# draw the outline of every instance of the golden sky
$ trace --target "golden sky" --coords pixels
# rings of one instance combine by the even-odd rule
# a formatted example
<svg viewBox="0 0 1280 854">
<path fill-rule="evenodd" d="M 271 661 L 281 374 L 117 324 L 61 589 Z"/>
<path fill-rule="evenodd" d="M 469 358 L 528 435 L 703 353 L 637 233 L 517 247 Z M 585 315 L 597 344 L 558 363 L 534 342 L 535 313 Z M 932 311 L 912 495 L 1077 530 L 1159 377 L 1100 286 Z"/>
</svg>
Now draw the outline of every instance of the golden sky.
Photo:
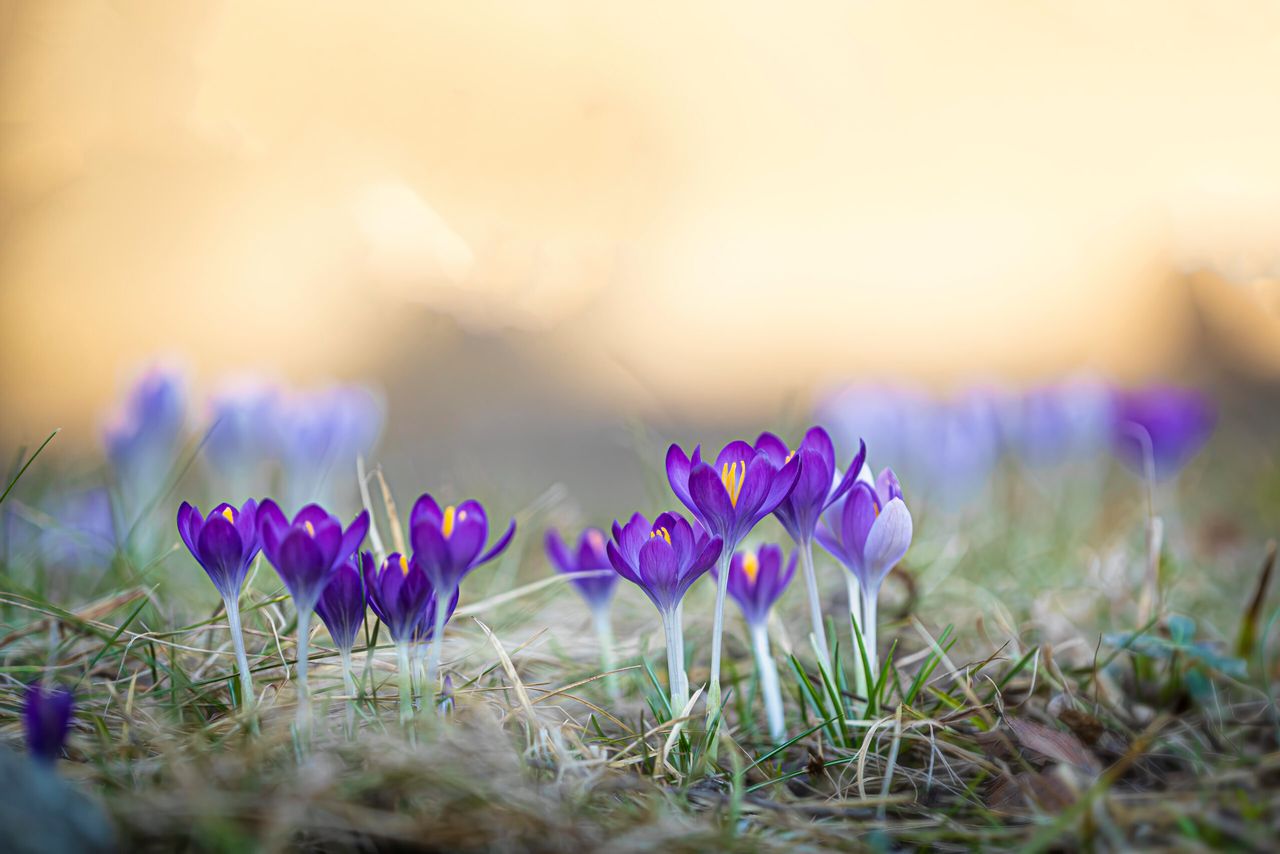
<svg viewBox="0 0 1280 854">
<path fill-rule="evenodd" d="M 732 3 L 156 2 L 9 2 L 0 2 L 0 396 L 10 425 L 87 420 L 138 362 L 159 353 L 183 357 L 207 383 L 222 373 L 261 369 L 306 380 L 329 374 L 375 378 L 409 355 L 445 371 L 457 333 L 538 341 L 546 369 L 586 393 L 623 405 L 732 406 L 853 375 L 889 374 L 938 381 L 1005 375 L 1018 379 L 1089 367 L 1132 378 L 1177 367 L 1189 333 L 1188 305 L 1208 305 L 1258 365 L 1280 368 L 1276 234 L 1280 232 L 1280 5 L 1263 2 L 888 2 Z"/>
</svg>

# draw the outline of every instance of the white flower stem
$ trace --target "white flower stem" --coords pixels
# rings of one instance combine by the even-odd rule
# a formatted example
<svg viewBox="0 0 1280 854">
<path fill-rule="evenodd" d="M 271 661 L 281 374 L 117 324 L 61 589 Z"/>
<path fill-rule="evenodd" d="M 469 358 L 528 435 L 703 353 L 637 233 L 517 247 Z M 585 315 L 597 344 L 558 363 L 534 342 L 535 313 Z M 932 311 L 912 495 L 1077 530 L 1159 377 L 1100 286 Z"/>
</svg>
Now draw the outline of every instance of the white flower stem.
<svg viewBox="0 0 1280 854">
<path fill-rule="evenodd" d="M 851 572 L 845 572 L 849 610 L 851 618 L 851 651 L 854 664 L 854 693 L 865 698 L 869 689 L 861 659 L 857 635 L 863 635 L 863 645 L 867 644 L 864 630 L 865 622 L 863 607 L 863 591 L 859 580 Z"/>
<path fill-rule="evenodd" d="M 706 708 L 708 724 L 718 714 L 721 703 L 720 669 L 724 615 L 730 565 L 733 551 L 726 543 L 719 558 L 717 571 L 718 579 L 716 602 L 713 625 L 711 665 Z"/>
<path fill-rule="evenodd" d="M 678 613 L 674 609 L 661 613 L 666 639 L 669 683 L 669 697 L 672 716 L 677 717 L 681 714 L 688 701 L 686 682 L 683 673 L 683 653 L 682 630 Z"/>
<path fill-rule="evenodd" d="M 813 560 L 813 550 L 811 537 L 800 543 L 802 567 L 809 599 L 813 633 L 820 658 L 819 664 L 830 674 L 831 668 L 831 658 L 826 636 L 821 602 Z"/>
<path fill-rule="evenodd" d="M 396 642 L 398 665 L 400 704 L 400 719 L 402 724 L 407 724 L 411 722 L 413 717 L 412 664 L 411 666 L 409 643 L 405 641 Z"/>
<path fill-rule="evenodd" d="M 422 688 L 423 708 L 435 711 L 436 683 L 441 659 L 445 620 L 449 603 L 455 590 L 442 591 L 437 590 L 433 632 L 428 651 L 427 671 Z"/>
<path fill-rule="evenodd" d="M 245 649 L 238 598 L 224 597 L 224 606 L 232 639 L 240 678 L 241 690 L 241 707 L 247 711 L 253 707 L 255 699 L 254 687 Z"/>
<path fill-rule="evenodd" d="M 620 695 L 617 675 L 611 673 L 616 667 L 609 605 L 605 603 L 592 609 L 595 629 L 601 653 L 601 664 L 603 672 L 610 674 L 604 677 L 605 684 L 611 699 L 616 701 Z"/>
<path fill-rule="evenodd" d="M 298 736 L 304 743 L 309 740 L 311 719 L 309 682 L 308 682 L 309 644 L 310 627 L 312 614 L 310 608 L 298 612 L 296 673 L 297 689 L 297 711 L 296 724 Z"/>
<path fill-rule="evenodd" d="M 348 697 L 346 704 L 346 718 L 348 734 L 354 737 L 355 729 L 355 709 L 357 689 L 353 673 L 351 650 L 342 646 L 339 650 L 341 658 L 342 673 L 344 682 L 344 689 Z"/>
<path fill-rule="evenodd" d="M 877 626 L 878 598 L 879 588 L 863 591 L 862 601 L 863 605 L 864 622 L 860 628 L 863 634 L 863 641 L 866 648 L 867 658 L 873 679 L 878 678 L 879 668 L 877 646 Z"/>
<path fill-rule="evenodd" d="M 771 653 L 767 627 L 765 622 L 750 627 L 752 641 L 770 736 L 774 743 L 780 743 L 785 740 L 785 720 L 776 664 Z"/>
</svg>

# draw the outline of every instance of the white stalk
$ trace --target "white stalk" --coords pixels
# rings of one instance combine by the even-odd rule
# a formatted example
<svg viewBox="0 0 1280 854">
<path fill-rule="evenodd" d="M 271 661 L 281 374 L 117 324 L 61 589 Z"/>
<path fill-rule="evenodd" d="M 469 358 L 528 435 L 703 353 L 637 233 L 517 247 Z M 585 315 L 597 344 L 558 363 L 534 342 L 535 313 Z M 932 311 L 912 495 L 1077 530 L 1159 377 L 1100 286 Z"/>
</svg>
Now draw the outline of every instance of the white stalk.
<svg viewBox="0 0 1280 854">
<path fill-rule="evenodd" d="M 709 723 L 718 712 L 721 702 L 720 668 L 724 615 L 730 564 L 734 550 L 726 542 L 719 558 L 717 571 L 718 579 L 716 605 L 714 613 L 711 664 L 707 701 L 707 718 Z"/>
<path fill-rule="evenodd" d="M 682 667 L 683 653 L 680 622 L 678 613 L 673 609 L 662 613 L 662 620 L 666 639 L 669 683 L 669 699 L 673 717 L 680 715 L 687 704 L 688 699 Z"/>
<path fill-rule="evenodd" d="M 800 545 L 802 567 L 809 599 L 813 633 L 820 658 L 819 664 L 829 673 L 831 672 L 831 658 L 827 642 L 820 598 L 813 561 L 812 539 L 805 539 Z"/>
<path fill-rule="evenodd" d="M 402 724 L 408 724 L 413 718 L 412 668 L 409 645 L 408 641 L 398 641 L 396 645 L 398 664 L 400 703 L 400 719 Z"/>
<path fill-rule="evenodd" d="M 774 743 L 780 743 L 785 740 L 785 720 L 776 664 L 771 653 L 766 622 L 750 626 L 751 636 L 765 709 L 770 736 Z"/>
<path fill-rule="evenodd" d="M 863 590 L 863 603 L 864 623 L 860 628 L 862 632 L 868 661 L 873 679 L 878 678 L 879 668 L 877 646 L 877 627 L 878 599 L 879 587 L 869 590 Z"/>
<path fill-rule="evenodd" d="M 596 633 L 601 652 L 601 663 L 603 672 L 609 674 L 604 679 L 610 698 L 616 701 L 619 697 L 618 677 L 610 672 L 616 668 L 609 604 L 605 603 L 592 608 L 593 618 Z"/>
<path fill-rule="evenodd" d="M 241 702 L 242 708 L 247 710 L 253 707 L 255 699 L 254 687 L 245 649 L 238 598 L 224 597 L 224 606 L 233 643 L 241 685 Z"/>
<path fill-rule="evenodd" d="M 852 572 L 845 572 L 846 583 L 852 628 L 852 644 L 851 651 L 854 662 L 854 691 L 857 695 L 865 697 L 869 689 L 862 664 L 857 635 L 863 635 L 863 644 L 866 645 L 865 627 L 865 619 L 863 605 L 863 592 L 860 582 Z"/>
<path fill-rule="evenodd" d="M 309 638 L 312 613 L 310 608 L 298 612 L 298 627 L 296 672 L 298 705 L 297 710 L 296 725 L 299 738 L 305 743 L 309 738 L 311 718 L 309 685 L 308 680 L 309 646 Z"/>
<path fill-rule="evenodd" d="M 447 591 L 437 591 L 433 633 L 428 649 L 428 657 L 426 677 L 422 686 L 423 708 L 435 710 L 436 682 L 441 659 L 445 620 L 449 603 L 455 591 L 451 589 Z"/>
<path fill-rule="evenodd" d="M 346 704 L 346 717 L 348 733 L 353 736 L 355 731 L 355 708 L 357 689 L 353 674 L 351 650 L 345 647 L 340 647 L 340 652 L 344 689 L 348 697 Z"/>
</svg>

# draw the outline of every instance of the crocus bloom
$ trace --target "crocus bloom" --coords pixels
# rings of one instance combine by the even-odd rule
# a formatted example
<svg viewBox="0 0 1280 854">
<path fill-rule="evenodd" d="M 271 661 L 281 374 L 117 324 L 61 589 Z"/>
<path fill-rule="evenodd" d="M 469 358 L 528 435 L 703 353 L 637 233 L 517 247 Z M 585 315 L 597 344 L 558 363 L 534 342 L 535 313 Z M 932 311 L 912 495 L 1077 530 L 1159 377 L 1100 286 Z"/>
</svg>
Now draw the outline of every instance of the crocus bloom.
<svg viewBox="0 0 1280 854">
<path fill-rule="evenodd" d="M 874 668 L 876 660 L 876 609 L 880 587 L 887 574 L 905 555 L 911 543 L 913 532 L 912 517 L 904 501 L 900 485 L 892 470 L 885 468 L 873 487 L 861 481 L 857 482 L 843 501 L 829 512 L 829 524 L 820 524 L 816 532 L 818 542 L 850 571 L 859 581 L 862 600 L 862 611 L 859 628 L 863 635 L 868 657 Z"/>
<path fill-rule="evenodd" d="M 184 501 L 178 510 L 177 523 L 179 534 L 192 555 L 202 567 L 225 600 L 238 600 L 245 577 L 259 551 L 260 543 L 257 524 L 257 503 L 250 498 L 240 509 L 225 503 L 217 505 L 206 520 L 196 507 Z"/>
<path fill-rule="evenodd" d="M 618 576 L 612 567 L 607 553 L 605 535 L 597 528 L 587 528 L 579 537 L 576 549 L 570 550 L 556 529 L 548 530 L 545 537 L 545 548 L 549 561 L 557 571 L 567 576 L 591 609 L 600 648 L 603 669 L 607 674 L 614 669 L 613 642 L 610 607 Z M 608 675 L 607 685 L 611 694 L 617 696 L 617 679 Z"/>
<path fill-rule="evenodd" d="M 366 597 L 364 584 L 357 559 L 354 555 L 332 572 L 316 606 L 316 611 L 329 632 L 336 646 L 341 650 L 350 651 L 364 622 L 366 609 Z"/>
<path fill-rule="evenodd" d="M 369 603 L 395 642 L 404 643 L 428 639 L 433 629 L 436 597 L 434 588 L 426 576 L 419 562 L 410 560 L 398 553 L 392 553 L 377 569 L 371 555 L 366 552 L 361 555 L 365 583 L 369 596 Z M 445 619 L 451 616 L 457 605 L 458 595 L 456 590 L 446 613 Z"/>
<path fill-rule="evenodd" d="M 794 551 L 784 570 L 782 549 L 775 545 L 764 545 L 756 552 L 747 551 L 735 553 L 730 563 L 728 593 L 738 604 L 749 628 L 771 738 L 778 744 L 785 739 L 785 720 L 776 664 L 771 653 L 767 627 L 770 611 L 794 575 L 796 560 Z"/>
<path fill-rule="evenodd" d="M 866 445 L 860 441 L 858 452 L 841 477 L 836 464 L 834 445 L 823 427 L 812 427 L 795 451 L 790 451 L 781 439 L 768 432 L 761 434 L 755 446 L 764 450 L 777 466 L 781 466 L 794 457 L 798 457 L 801 463 L 800 474 L 793 489 L 773 513 L 800 548 L 809 600 L 814 641 L 823 664 L 830 670 L 830 658 L 812 554 L 812 541 L 816 525 L 826 509 L 846 495 L 865 467 Z"/>
<path fill-rule="evenodd" d="M 1144 472 L 1149 453 L 1155 479 L 1161 480 L 1178 473 L 1203 446 L 1213 431 L 1216 420 L 1216 410 L 1211 400 L 1196 390 L 1169 386 L 1152 386 L 1144 389 L 1116 392 L 1114 399 L 1113 442 L 1117 456 L 1135 471 Z"/>
<path fill-rule="evenodd" d="M 558 572 L 568 575 L 572 583 L 593 611 L 603 608 L 607 609 L 614 592 L 618 576 L 613 570 L 607 553 L 605 536 L 598 528 L 588 528 L 581 533 L 576 549 L 570 550 L 556 529 L 548 530 L 545 537 L 545 550 L 552 565 Z"/>
<path fill-rule="evenodd" d="M 267 498 L 259 508 L 259 525 L 264 553 L 275 568 L 293 598 L 298 616 L 297 671 L 299 695 L 297 721 L 299 733 L 304 738 L 309 734 L 310 714 L 307 678 L 308 648 L 311 616 L 321 595 L 334 572 L 349 560 L 362 543 L 369 526 L 368 511 L 362 511 L 344 532 L 339 520 L 317 505 L 305 506 L 290 523 L 275 503 Z"/>
<path fill-rule="evenodd" d="M 276 422 L 278 399 L 277 389 L 271 384 L 253 379 L 239 381 L 220 390 L 210 401 L 209 427 L 202 451 L 217 476 L 234 492 L 246 492 L 262 485 L 263 471 L 267 464 L 278 456 L 278 428 Z"/>
<path fill-rule="evenodd" d="M 700 446 L 695 447 L 692 457 L 686 457 L 679 445 L 671 444 L 666 457 L 668 480 L 675 494 L 709 532 L 722 540 L 721 569 L 714 614 L 711 665 L 707 711 L 709 718 L 719 712 L 720 696 L 720 664 L 728 561 L 733 551 L 756 524 L 775 510 L 794 488 L 801 471 L 801 459 L 793 455 L 780 466 L 764 448 L 755 448 L 743 441 L 733 441 L 719 452 L 713 467 L 702 460 Z"/>
<path fill-rule="evenodd" d="M 413 562 L 420 565 L 438 596 L 453 596 L 457 594 L 462 578 L 476 567 L 497 557 L 508 547 L 515 532 L 516 525 L 513 519 L 503 535 L 488 549 L 484 549 L 489 530 L 486 512 L 477 500 L 469 500 L 441 508 L 431 495 L 425 493 L 415 502 L 410 515 L 410 540 L 413 550 Z M 426 705 L 433 706 L 435 683 L 443 637 L 445 609 L 437 609 L 426 675 L 427 690 L 432 696 Z"/>
<path fill-rule="evenodd" d="M 74 705 L 73 695 L 67 688 L 46 688 L 38 682 L 27 686 L 24 710 L 24 721 L 28 746 L 32 755 L 41 761 L 54 762 L 60 755 L 68 733 Z"/>
<path fill-rule="evenodd" d="M 122 406 L 110 418 L 103 434 L 107 456 L 116 474 L 125 508 L 125 521 L 132 526 L 141 509 L 165 488 L 163 482 L 174 465 L 186 423 L 187 397 L 185 378 L 180 371 L 170 368 L 156 368 L 148 371 L 133 386 Z"/>
<path fill-rule="evenodd" d="M 56 522 L 56 526 L 43 530 L 41 538 L 41 546 L 49 564 L 74 569 L 86 568 L 107 562 L 115 551 L 118 543 L 110 496 L 106 489 L 100 487 L 58 496 L 49 514 Z"/>
<path fill-rule="evenodd" d="M 344 532 L 340 521 L 318 505 L 309 505 L 300 510 L 290 522 L 274 501 L 267 499 L 260 506 L 258 513 L 263 552 L 279 574 L 300 612 L 313 611 L 331 575 L 355 553 L 367 533 L 369 522 L 368 511 L 362 511 Z"/>
<path fill-rule="evenodd" d="M 243 638 L 239 601 L 245 577 L 260 549 L 257 503 L 250 498 L 240 508 L 224 503 L 217 506 L 206 520 L 197 508 L 184 501 L 177 513 L 177 525 L 180 536 L 192 555 L 205 571 L 223 598 L 241 681 L 242 703 L 248 705 L 255 696 Z"/>
<path fill-rule="evenodd" d="M 700 529 L 696 531 L 681 515 L 669 512 L 659 515 L 651 525 L 641 514 L 635 514 L 624 527 L 615 521 L 613 528 L 613 539 L 606 548 L 609 559 L 618 574 L 640 587 L 660 612 L 666 634 L 672 713 L 679 715 L 688 701 L 688 687 L 683 665 L 683 637 L 679 611 L 681 601 L 693 583 L 710 569 L 722 552 L 723 542 L 720 537 L 710 537 Z"/>
</svg>

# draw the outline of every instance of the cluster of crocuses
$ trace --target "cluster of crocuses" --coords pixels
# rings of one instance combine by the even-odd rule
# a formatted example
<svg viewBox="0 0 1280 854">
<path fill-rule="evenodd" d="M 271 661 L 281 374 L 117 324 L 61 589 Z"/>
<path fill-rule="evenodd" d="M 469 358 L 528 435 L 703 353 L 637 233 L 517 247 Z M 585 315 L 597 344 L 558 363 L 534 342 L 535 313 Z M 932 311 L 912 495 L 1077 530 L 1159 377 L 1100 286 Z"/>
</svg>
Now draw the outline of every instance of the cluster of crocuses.
<svg viewBox="0 0 1280 854">
<path fill-rule="evenodd" d="M 274 501 L 248 501 L 239 507 L 220 503 L 207 517 L 184 501 L 177 514 L 180 537 L 223 597 L 239 670 L 244 704 L 253 704 L 253 681 L 244 647 L 239 600 L 246 575 L 260 551 L 277 571 L 297 611 L 296 680 L 298 692 L 298 732 L 304 737 L 310 730 L 310 708 L 307 676 L 312 615 L 318 613 L 339 651 L 347 694 L 353 698 L 356 690 L 351 653 L 366 618 L 366 607 L 371 608 L 396 644 L 400 677 L 401 718 L 407 720 L 413 716 L 414 665 L 425 656 L 429 664 L 418 680 L 426 708 L 432 708 L 444 627 L 458 603 L 460 582 L 470 571 L 504 552 L 515 532 L 514 520 L 492 546 L 485 548 L 489 532 L 487 512 L 473 499 L 442 508 L 430 494 L 421 496 L 411 510 L 409 529 L 412 554 L 394 553 L 377 558 L 360 548 L 370 530 L 370 515 L 362 511 L 348 526 L 316 504 L 305 506 L 290 520 Z M 375 551 L 382 552 L 374 533 Z"/>
<path fill-rule="evenodd" d="M 547 552 L 557 570 L 571 574 L 596 614 L 607 614 L 613 580 L 601 571 L 609 568 L 641 589 L 659 611 L 666 638 L 670 704 L 674 716 L 686 715 L 691 705 L 683 636 L 683 602 L 693 583 L 710 571 L 717 582 L 706 708 L 709 721 L 719 714 L 721 703 L 720 675 L 725 601 L 733 596 L 749 627 L 771 737 L 781 740 L 786 732 L 776 667 L 769 649 L 768 626 L 771 609 L 793 576 L 798 558 L 804 572 L 812 623 L 812 640 L 820 667 L 829 670 L 831 663 L 813 559 L 813 543 L 818 542 L 849 571 L 851 622 L 861 635 L 874 667 L 876 603 L 883 578 L 904 556 L 912 540 L 912 520 L 893 472 L 889 468 L 872 478 L 863 445 L 841 473 L 833 444 L 825 429 L 814 426 L 794 449 L 774 434 L 764 432 L 753 445 L 740 440 L 728 444 L 708 463 L 698 446 L 689 456 L 677 445 L 670 446 L 665 467 L 673 493 L 694 517 L 692 522 L 675 512 L 664 512 L 651 521 L 637 513 L 625 525 L 615 521 L 609 543 L 598 530 L 587 530 L 572 553 L 555 532 L 547 536 Z M 779 521 L 795 546 L 788 560 L 779 545 L 742 548 L 757 524 L 772 514 Z"/>
</svg>

